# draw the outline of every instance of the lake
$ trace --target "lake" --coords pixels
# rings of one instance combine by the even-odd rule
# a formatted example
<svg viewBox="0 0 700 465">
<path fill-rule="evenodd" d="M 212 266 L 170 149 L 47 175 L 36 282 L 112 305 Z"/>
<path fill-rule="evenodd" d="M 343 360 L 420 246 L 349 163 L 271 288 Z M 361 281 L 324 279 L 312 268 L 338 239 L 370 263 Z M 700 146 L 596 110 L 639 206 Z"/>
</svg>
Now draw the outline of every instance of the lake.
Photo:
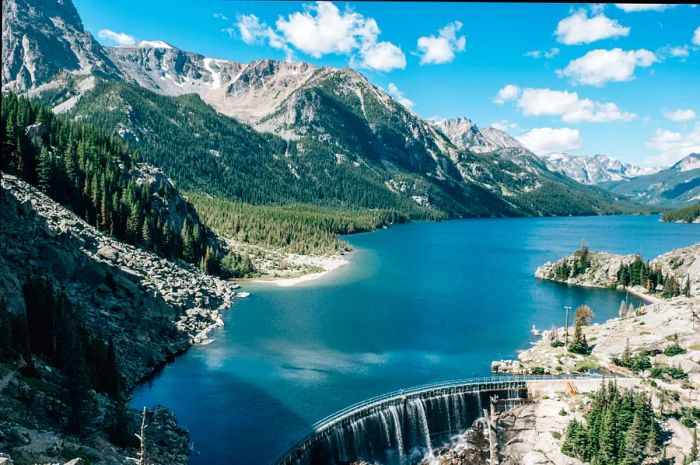
<svg viewBox="0 0 700 465">
<path fill-rule="evenodd" d="M 564 324 L 564 306 L 591 305 L 599 322 L 615 316 L 624 293 L 607 290 L 578 288 L 534 279 L 535 267 L 573 252 L 584 239 L 592 250 L 619 253 L 642 253 L 646 259 L 700 240 L 699 225 L 661 223 L 657 216 L 590 217 L 463 220 L 438 223 L 418 222 L 346 237 L 355 250 L 349 257 L 351 264 L 319 279 L 286 289 L 272 284 L 247 284 L 243 287 L 253 295 L 236 301 L 232 309 L 224 315 L 225 326 L 211 334 L 215 342 L 193 348 L 159 373 L 152 381 L 137 388 L 131 403 L 136 408 L 161 403 L 173 409 L 181 423 L 190 430 L 196 448 L 192 464 L 270 464 L 306 433 L 314 422 L 348 405 L 385 392 L 436 381 L 489 375 L 493 359 L 512 358 L 532 341 L 531 325 L 544 329 Z"/>
</svg>

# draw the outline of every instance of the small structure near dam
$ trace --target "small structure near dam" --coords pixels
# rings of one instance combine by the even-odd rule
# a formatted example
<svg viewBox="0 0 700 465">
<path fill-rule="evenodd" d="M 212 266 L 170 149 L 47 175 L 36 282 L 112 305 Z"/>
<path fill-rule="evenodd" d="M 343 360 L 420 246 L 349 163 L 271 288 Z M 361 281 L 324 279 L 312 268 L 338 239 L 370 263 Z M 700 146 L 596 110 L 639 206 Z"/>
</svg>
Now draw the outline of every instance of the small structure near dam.
<svg viewBox="0 0 700 465">
<path fill-rule="evenodd" d="M 527 383 L 542 377 L 498 377 L 455 381 L 428 385 L 391 393 L 367 400 L 344 409 L 316 423 L 312 432 L 299 442 L 279 461 L 279 465 L 330 465 L 348 463 L 354 461 L 378 462 L 388 465 L 409 465 L 419 460 L 435 446 L 443 444 L 456 434 L 464 432 L 493 405 L 497 411 L 507 410 L 525 401 L 528 397 Z"/>
</svg>

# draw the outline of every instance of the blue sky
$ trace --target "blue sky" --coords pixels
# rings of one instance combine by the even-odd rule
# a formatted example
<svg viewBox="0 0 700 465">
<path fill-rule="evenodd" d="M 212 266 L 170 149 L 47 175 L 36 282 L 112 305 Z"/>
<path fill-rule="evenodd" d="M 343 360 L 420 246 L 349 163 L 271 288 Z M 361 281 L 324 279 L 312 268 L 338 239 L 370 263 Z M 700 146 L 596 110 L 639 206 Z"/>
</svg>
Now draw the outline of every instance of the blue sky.
<svg viewBox="0 0 700 465">
<path fill-rule="evenodd" d="M 481 126 L 495 125 L 512 133 L 538 153 L 557 151 L 589 155 L 602 153 L 643 165 L 670 164 L 692 151 L 700 151 L 700 8 L 686 5 L 643 9 L 610 5 L 435 3 L 344 3 L 199 1 L 144 2 L 133 0 L 74 0 L 86 28 L 107 45 L 143 40 L 163 40 L 175 46 L 209 56 L 243 62 L 261 58 L 286 59 L 340 67 L 352 66 L 425 118 L 468 117 Z"/>
</svg>

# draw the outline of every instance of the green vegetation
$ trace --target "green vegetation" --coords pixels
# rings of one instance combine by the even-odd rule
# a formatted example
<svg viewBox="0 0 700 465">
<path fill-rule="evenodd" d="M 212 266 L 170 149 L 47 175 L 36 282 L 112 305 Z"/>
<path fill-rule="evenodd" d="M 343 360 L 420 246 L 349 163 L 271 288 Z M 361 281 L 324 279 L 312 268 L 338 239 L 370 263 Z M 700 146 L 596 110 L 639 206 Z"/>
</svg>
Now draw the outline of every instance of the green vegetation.
<svg viewBox="0 0 700 465">
<path fill-rule="evenodd" d="M 591 265 L 591 260 L 589 247 L 583 242 L 582 242 L 579 249 L 574 252 L 574 256 L 573 261 L 565 260 L 555 265 L 554 270 L 555 278 L 559 280 L 565 280 L 583 274 Z"/>
<path fill-rule="evenodd" d="M 690 298 L 690 279 L 688 274 L 683 285 L 677 276 L 670 274 L 664 275 L 659 264 L 652 264 L 648 261 L 644 261 L 641 255 L 637 255 L 630 264 L 621 264 L 616 274 L 618 284 L 624 286 L 643 286 L 649 293 L 654 294 L 662 287 L 661 292 L 661 296 L 665 298 L 676 297 L 682 295 Z"/>
<path fill-rule="evenodd" d="M 586 305 L 582 305 L 575 310 L 574 319 L 575 325 L 573 341 L 568 348 L 569 352 L 584 355 L 590 354 L 593 347 L 590 346 L 583 331 L 583 327 L 589 324 L 594 315 L 592 309 Z"/>
<path fill-rule="evenodd" d="M 248 204 L 219 199 L 201 193 L 188 193 L 187 197 L 195 206 L 203 221 L 220 235 L 243 242 L 274 248 L 278 248 L 288 252 L 303 254 L 321 254 L 349 250 L 349 246 L 344 242 L 338 240 L 338 234 L 348 234 L 372 230 L 389 224 L 406 222 L 410 217 L 395 210 L 363 210 L 335 209 L 307 204 L 297 204 L 270 206 Z M 431 214 L 426 210 L 426 219 L 436 220 L 442 218 L 438 213 Z"/>
<path fill-rule="evenodd" d="M 593 465 L 640 465 L 651 459 L 658 458 L 662 444 L 658 423 L 653 411 L 650 398 L 642 393 L 618 389 L 614 383 L 604 384 L 595 395 L 590 410 L 585 416 L 585 425 L 575 419 L 569 423 L 561 451 L 569 456 L 574 457 Z"/>
<path fill-rule="evenodd" d="M 659 379 L 663 378 L 667 375 L 673 379 L 688 379 L 688 374 L 683 371 L 680 367 L 676 366 L 677 367 L 655 367 L 651 369 L 651 377 Z"/>
<path fill-rule="evenodd" d="M 178 195 L 168 184 L 139 179 L 136 157 L 129 153 L 121 140 L 84 124 L 71 122 L 54 116 L 48 108 L 11 94 L 3 94 L 0 133 L 3 141 L 1 169 L 17 175 L 73 211 L 89 223 L 120 240 L 154 252 L 167 258 L 180 258 L 197 265 L 208 272 L 232 275 L 240 274 L 242 258 L 233 256 L 227 260 L 237 265 L 222 269 L 220 263 L 224 253 L 211 232 L 200 221 L 192 206 L 185 203 L 184 219 L 172 216 L 160 202 Z"/>
<path fill-rule="evenodd" d="M 617 272 L 617 284 L 624 286 L 635 286 L 640 285 L 645 287 L 651 293 L 655 293 L 658 285 L 663 285 L 666 279 L 662 272 L 661 268 L 658 264 L 652 265 L 649 261 L 645 262 L 640 255 L 637 255 L 630 265 L 624 264 L 621 265 Z"/>
<path fill-rule="evenodd" d="M 625 349 L 619 358 L 616 357 L 612 359 L 613 364 L 629 369 L 636 374 L 642 371 L 650 369 L 652 366 L 648 352 L 642 351 L 636 354 L 631 353 L 628 339 Z"/>
<path fill-rule="evenodd" d="M 662 221 L 671 222 L 682 222 L 691 223 L 697 220 L 700 216 L 700 203 L 698 203 L 687 207 L 674 210 L 670 210 L 663 213 L 662 217 Z"/>
</svg>

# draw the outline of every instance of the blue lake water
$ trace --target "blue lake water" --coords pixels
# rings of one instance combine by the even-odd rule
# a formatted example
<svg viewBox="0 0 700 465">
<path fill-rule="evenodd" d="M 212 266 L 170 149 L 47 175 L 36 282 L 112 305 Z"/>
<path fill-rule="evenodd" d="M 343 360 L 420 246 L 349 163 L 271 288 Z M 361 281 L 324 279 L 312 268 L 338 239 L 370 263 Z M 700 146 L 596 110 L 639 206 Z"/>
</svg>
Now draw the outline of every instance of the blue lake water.
<svg viewBox="0 0 700 465">
<path fill-rule="evenodd" d="M 647 258 L 700 241 L 700 226 L 660 223 L 657 216 L 592 217 L 466 220 L 437 223 L 414 223 L 346 238 L 356 250 L 349 256 L 351 264 L 323 278 L 290 288 L 267 284 L 248 284 L 243 287 L 253 295 L 238 301 L 224 317 L 225 327 L 213 333 L 215 341 L 206 346 L 194 347 L 134 393 L 132 403 L 136 408 L 161 403 L 173 409 L 182 424 L 189 428 L 196 448 L 192 464 L 270 464 L 306 432 L 314 422 L 352 403 L 390 391 L 436 381 L 489 375 L 491 360 L 513 357 L 533 339 L 529 331 L 534 323 L 539 329 L 564 324 L 564 305 L 577 306 L 586 303 L 594 309 L 598 322 L 614 316 L 624 295 L 615 291 L 577 288 L 534 279 L 535 267 L 574 251 L 584 239 L 593 250 L 620 253 L 641 253 Z"/>
</svg>

